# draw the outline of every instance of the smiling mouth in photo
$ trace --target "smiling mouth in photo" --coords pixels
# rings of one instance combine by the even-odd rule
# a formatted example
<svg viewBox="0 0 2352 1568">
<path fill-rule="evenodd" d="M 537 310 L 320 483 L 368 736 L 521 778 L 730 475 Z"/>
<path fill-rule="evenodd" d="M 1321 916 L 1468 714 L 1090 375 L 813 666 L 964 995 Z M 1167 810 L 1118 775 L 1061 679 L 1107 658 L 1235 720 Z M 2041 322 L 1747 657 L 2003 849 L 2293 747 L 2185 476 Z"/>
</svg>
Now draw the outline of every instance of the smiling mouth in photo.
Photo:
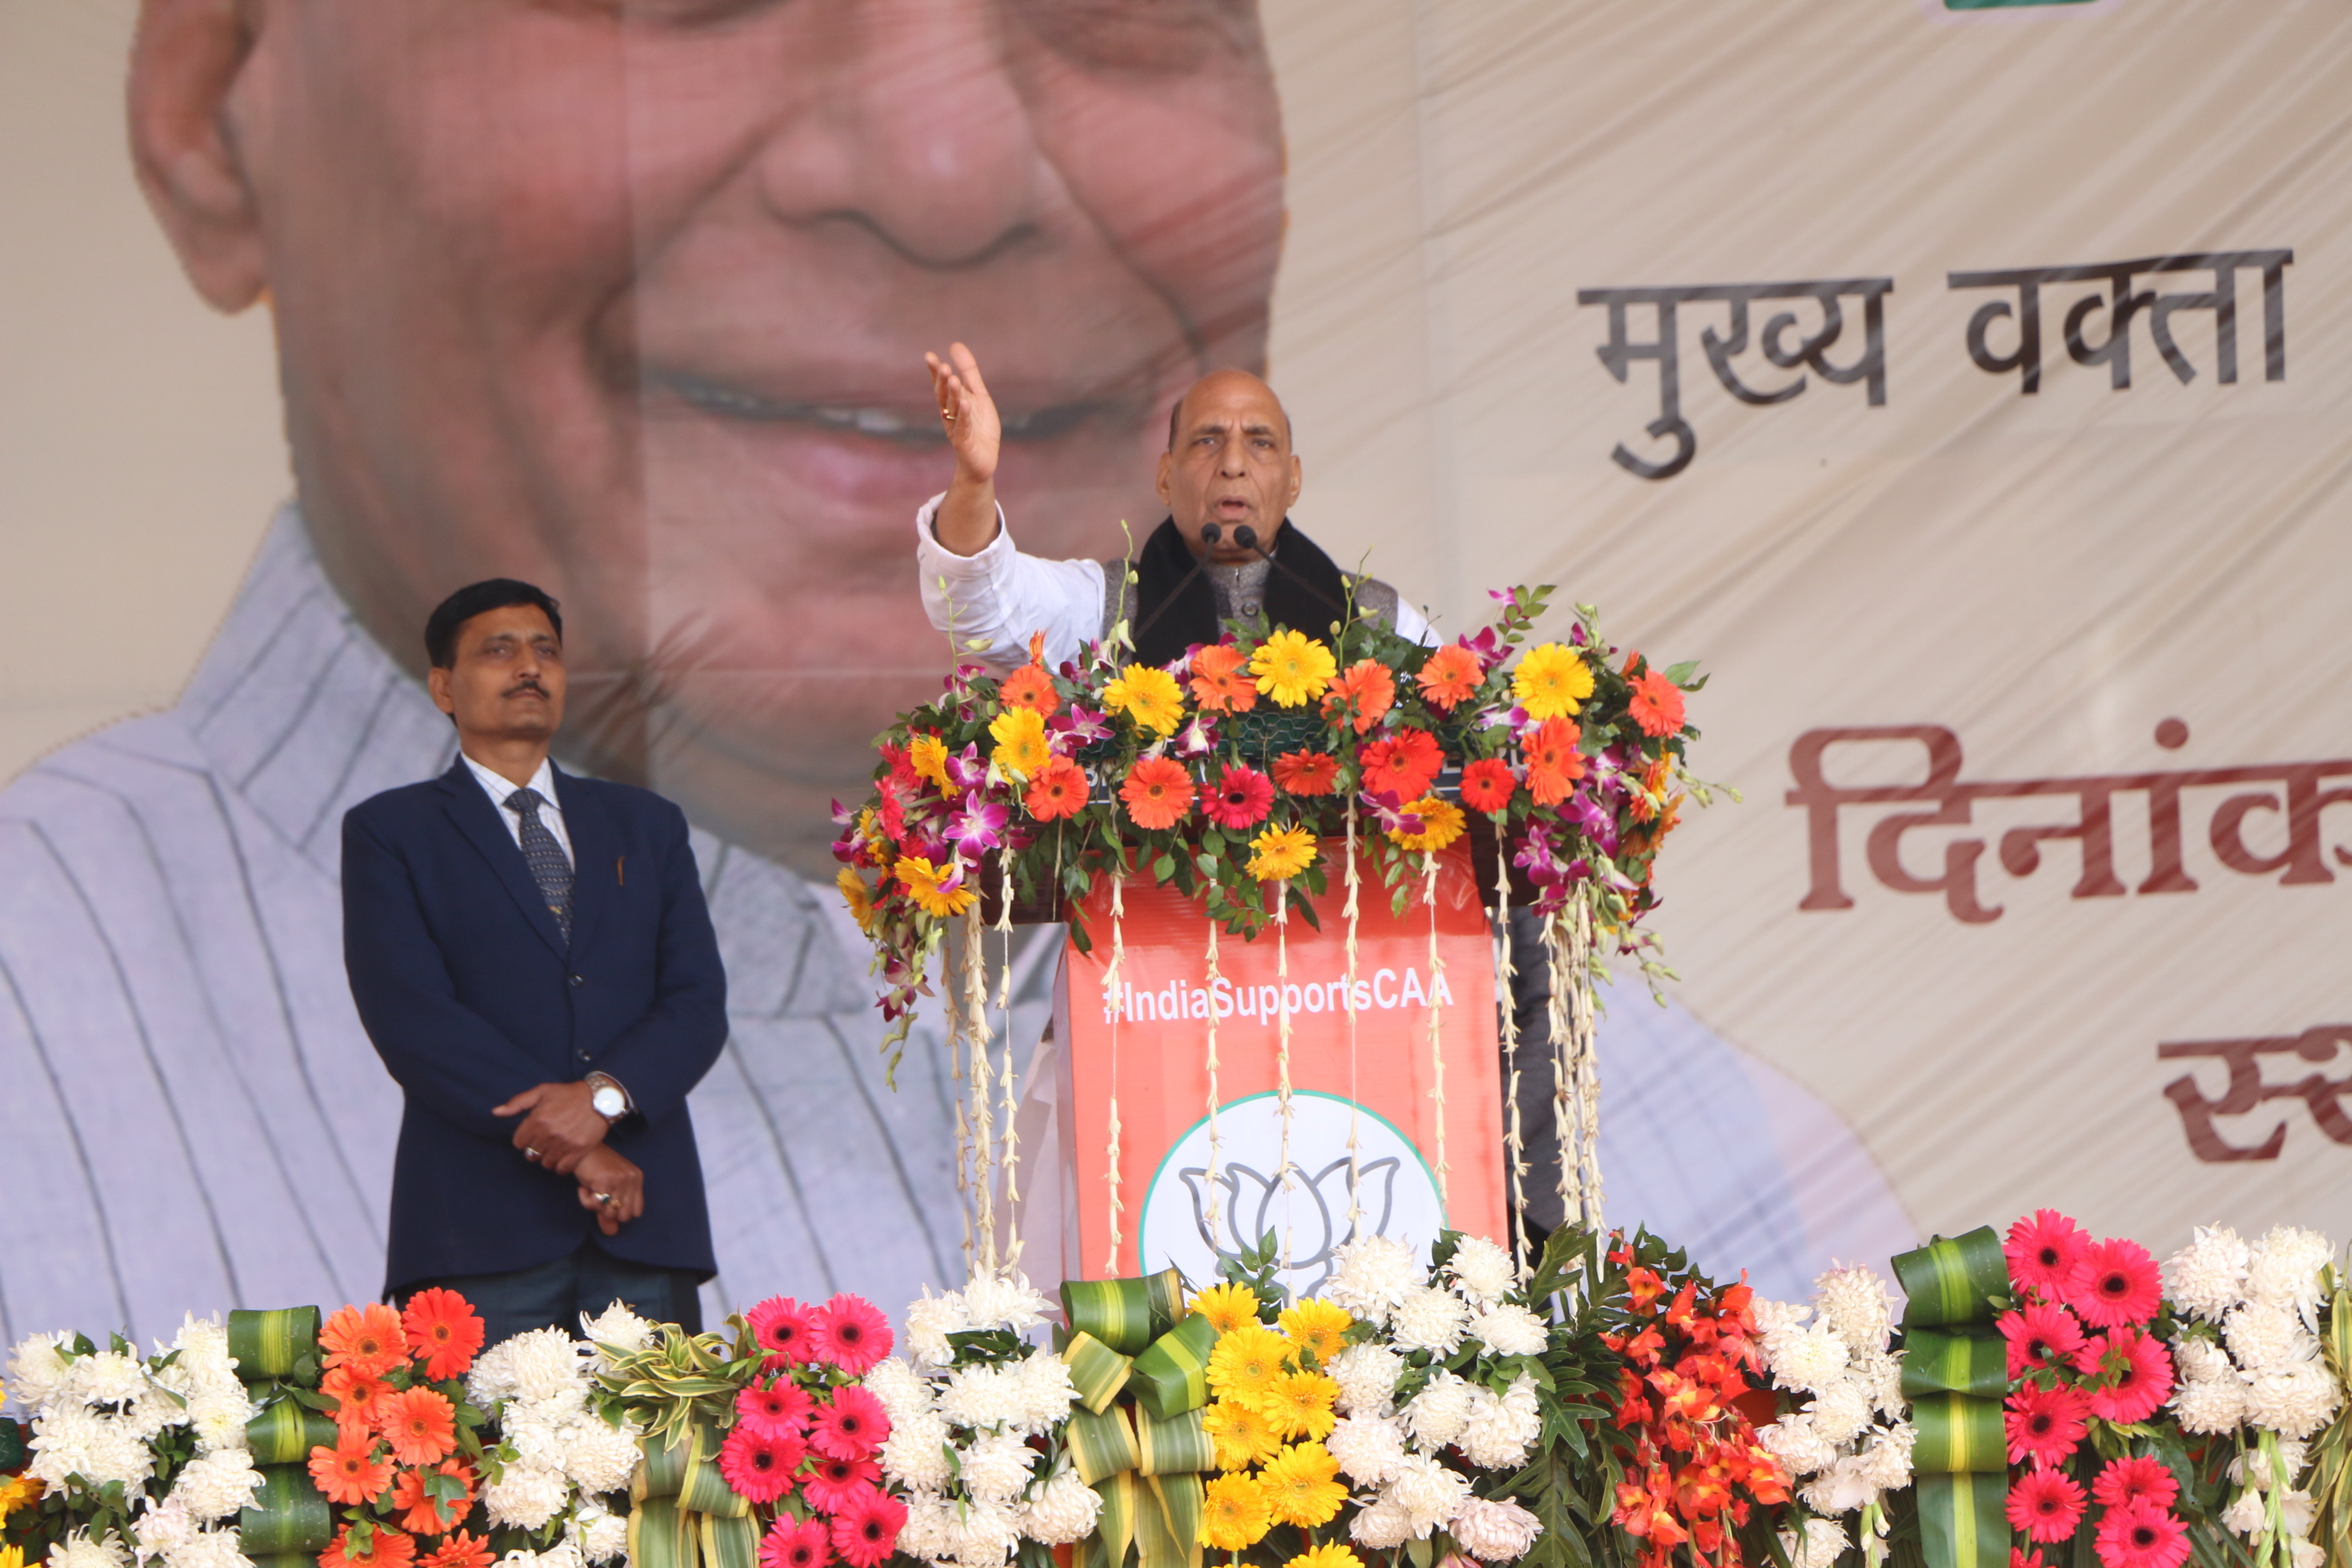
<svg viewBox="0 0 2352 1568">
<path fill-rule="evenodd" d="M 944 447 L 947 437 L 935 409 L 927 405 L 888 405 L 777 400 L 685 373 L 662 372 L 648 379 L 697 410 L 738 421 L 796 425 L 919 447 Z M 1004 439 L 1015 442 L 1039 442 L 1060 437 L 1090 419 L 1105 417 L 1136 418 L 1141 403 L 1114 398 L 1090 398 L 1017 411 L 999 405 Z"/>
</svg>

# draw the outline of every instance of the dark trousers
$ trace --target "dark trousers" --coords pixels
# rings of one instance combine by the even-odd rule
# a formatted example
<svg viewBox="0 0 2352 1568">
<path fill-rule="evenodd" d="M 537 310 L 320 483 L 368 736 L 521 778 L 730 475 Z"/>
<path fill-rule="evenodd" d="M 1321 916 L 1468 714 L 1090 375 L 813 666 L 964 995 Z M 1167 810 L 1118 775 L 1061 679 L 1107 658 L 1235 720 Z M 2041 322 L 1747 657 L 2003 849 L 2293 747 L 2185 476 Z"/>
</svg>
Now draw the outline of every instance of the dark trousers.
<svg viewBox="0 0 2352 1568">
<path fill-rule="evenodd" d="M 677 1323 L 690 1332 L 700 1332 L 699 1279 L 695 1271 L 647 1267 L 614 1258 L 591 1240 L 569 1256 L 530 1268 L 499 1273 L 416 1281 L 394 1294 L 403 1308 L 415 1292 L 433 1286 L 451 1289 L 466 1297 L 485 1321 L 485 1348 L 524 1331 L 556 1326 L 576 1338 L 581 1335 L 580 1314 L 598 1315 L 617 1300 L 651 1321 Z"/>
<path fill-rule="evenodd" d="M 1510 1123 L 1513 1070 L 1519 1072 L 1517 1098 L 1523 1145 L 1525 1205 L 1520 1215 L 1532 1245 L 1539 1249 L 1544 1237 L 1562 1224 L 1563 1211 L 1558 1190 L 1560 1142 L 1556 1115 L 1554 1059 L 1549 1016 L 1552 984 L 1542 937 L 1542 917 L 1523 905 L 1509 910 L 1508 938 L 1515 973 L 1508 1002 L 1518 1035 L 1516 1052 L 1506 1047 L 1501 1064 L 1504 1124 L 1507 1137 Z M 1508 1151 L 1506 1147 L 1506 1195 L 1509 1194 Z"/>
</svg>

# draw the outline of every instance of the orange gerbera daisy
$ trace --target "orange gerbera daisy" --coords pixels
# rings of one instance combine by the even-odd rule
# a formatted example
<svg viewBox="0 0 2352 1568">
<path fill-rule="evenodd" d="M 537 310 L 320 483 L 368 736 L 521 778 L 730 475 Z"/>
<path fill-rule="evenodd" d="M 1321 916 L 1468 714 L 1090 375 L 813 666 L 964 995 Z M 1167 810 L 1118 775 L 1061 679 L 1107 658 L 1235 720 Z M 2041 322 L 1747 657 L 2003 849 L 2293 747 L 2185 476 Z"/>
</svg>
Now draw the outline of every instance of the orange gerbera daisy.
<svg viewBox="0 0 2352 1568">
<path fill-rule="evenodd" d="M 470 1468 L 453 1459 L 440 1463 L 437 1472 L 417 1469 L 403 1470 L 395 1479 L 392 1506 L 403 1529 L 417 1535 L 440 1536 L 464 1518 L 473 1500 L 476 1475 Z M 435 1474 L 457 1481 L 463 1494 L 454 1499 L 435 1499 L 425 1491 L 427 1478 Z"/>
<path fill-rule="evenodd" d="M 1061 701 L 1050 676 L 1040 665 L 1031 664 L 1021 667 L 1003 679 L 999 689 L 999 700 L 1007 706 L 1030 709 L 1043 717 L 1049 717 L 1057 710 Z"/>
<path fill-rule="evenodd" d="M 404 1466 L 436 1465 L 456 1447 L 455 1413 L 448 1400 L 436 1390 L 419 1387 L 389 1394 L 383 1401 L 378 1428 L 390 1445 L 395 1459 Z"/>
<path fill-rule="evenodd" d="M 1338 760 L 1330 754 L 1316 751 L 1301 751 L 1283 754 L 1276 759 L 1272 770 L 1276 784 L 1285 793 L 1300 796 L 1323 796 L 1332 794 L 1339 767 Z"/>
<path fill-rule="evenodd" d="M 1380 662 L 1369 658 L 1358 661 L 1333 680 L 1323 700 L 1323 713 L 1336 723 L 1351 721 L 1357 734 L 1367 732 L 1393 705 L 1396 689 L 1392 673 Z"/>
<path fill-rule="evenodd" d="M 347 1524 L 340 1529 L 335 1539 L 319 1556 L 320 1568 L 407 1568 L 415 1559 L 415 1543 L 412 1537 L 384 1525 L 374 1525 L 362 1550 L 352 1540 L 353 1526 Z"/>
<path fill-rule="evenodd" d="M 1655 738 L 1675 734 L 1683 728 L 1685 718 L 1684 691 L 1662 672 L 1651 668 L 1634 681 L 1629 700 L 1629 714 L 1644 733 Z"/>
<path fill-rule="evenodd" d="M 1045 822 L 1074 816 L 1088 802 L 1091 785 L 1084 770 L 1067 758 L 1057 756 L 1050 758 L 1032 778 L 1024 799 L 1031 816 Z"/>
<path fill-rule="evenodd" d="M 421 1568 L 488 1568 L 493 1560 L 493 1554 L 487 1541 L 477 1538 L 467 1531 L 460 1531 L 449 1535 L 439 1549 L 421 1560 Z"/>
<path fill-rule="evenodd" d="M 343 1505 L 370 1506 L 382 1495 L 391 1481 L 393 1467 L 389 1460 L 376 1458 L 376 1440 L 371 1432 L 341 1428 L 335 1447 L 316 1446 L 311 1449 L 307 1467 L 311 1479 L 330 1502 Z"/>
<path fill-rule="evenodd" d="M 1132 819 L 1142 828 L 1157 830 L 1171 827 L 1190 814 L 1193 794 L 1192 781 L 1183 766 L 1167 758 L 1143 757 L 1135 763 L 1120 791 Z"/>
<path fill-rule="evenodd" d="M 1434 737 L 1424 731 L 1407 729 L 1363 747 L 1361 754 L 1364 789 L 1373 794 L 1392 793 L 1402 801 L 1411 801 L 1426 794 L 1443 765 L 1442 752 Z"/>
<path fill-rule="evenodd" d="M 1647 823 L 1657 814 L 1657 807 L 1672 773 L 1671 760 L 1663 755 L 1652 761 L 1644 769 L 1640 779 L 1640 789 L 1632 795 L 1628 803 L 1630 814 L 1636 823 Z"/>
<path fill-rule="evenodd" d="M 411 1297 L 402 1314 L 403 1328 L 411 1353 L 425 1361 L 426 1376 L 436 1382 L 464 1375 L 484 1342 L 485 1325 L 465 1297 L 457 1291 L 440 1288 L 427 1288 Z"/>
<path fill-rule="evenodd" d="M 1580 726 L 1565 717 L 1544 720 L 1521 734 L 1521 747 L 1528 763 L 1527 784 L 1533 798 L 1541 805 L 1555 805 L 1569 795 L 1575 781 L 1586 773 L 1585 761 L 1578 748 L 1580 738 Z"/>
<path fill-rule="evenodd" d="M 1208 712 L 1247 712 L 1254 708 L 1259 695 L 1254 679 L 1242 673 L 1248 660 L 1239 650 L 1226 644 L 1202 646 L 1192 658 L 1190 688 L 1201 710 Z"/>
<path fill-rule="evenodd" d="M 364 1307 L 345 1306 L 331 1315 L 320 1331 L 320 1343 L 326 1352 L 321 1364 L 328 1368 L 345 1366 L 366 1375 L 381 1376 L 409 1358 L 401 1316 L 389 1306 L 373 1302 Z"/>
<path fill-rule="evenodd" d="M 1476 656 L 1457 643 L 1444 646 L 1432 654 L 1418 674 L 1417 680 L 1427 701 L 1447 711 L 1474 695 L 1484 678 L 1484 671 Z"/>
<path fill-rule="evenodd" d="M 340 1429 L 372 1432 L 380 1421 L 385 1399 L 392 1392 L 390 1385 L 373 1374 L 357 1372 L 347 1365 L 328 1370 L 321 1382 L 321 1394 L 337 1403 L 332 1414 Z"/>
</svg>

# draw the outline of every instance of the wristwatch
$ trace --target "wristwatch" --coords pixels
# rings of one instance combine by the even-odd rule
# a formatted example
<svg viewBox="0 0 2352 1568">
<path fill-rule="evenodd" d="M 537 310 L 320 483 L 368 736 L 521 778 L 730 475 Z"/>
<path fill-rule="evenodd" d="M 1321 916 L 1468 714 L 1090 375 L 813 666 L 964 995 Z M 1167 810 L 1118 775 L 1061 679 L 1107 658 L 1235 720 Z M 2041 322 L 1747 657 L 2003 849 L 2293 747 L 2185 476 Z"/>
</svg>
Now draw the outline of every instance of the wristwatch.
<svg viewBox="0 0 2352 1568">
<path fill-rule="evenodd" d="M 583 1080 L 593 1089 L 592 1107 L 610 1123 L 616 1121 L 629 1113 L 634 1106 L 625 1089 L 615 1079 L 602 1072 L 591 1072 Z"/>
</svg>

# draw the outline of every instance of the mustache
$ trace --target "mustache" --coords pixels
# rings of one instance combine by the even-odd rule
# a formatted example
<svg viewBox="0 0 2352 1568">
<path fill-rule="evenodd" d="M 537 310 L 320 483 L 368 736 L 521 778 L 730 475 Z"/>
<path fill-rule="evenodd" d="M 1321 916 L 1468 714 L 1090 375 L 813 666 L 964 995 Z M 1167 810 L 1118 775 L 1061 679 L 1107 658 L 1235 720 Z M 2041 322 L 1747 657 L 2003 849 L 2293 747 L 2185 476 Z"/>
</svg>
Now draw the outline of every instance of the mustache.
<svg viewBox="0 0 2352 1568">
<path fill-rule="evenodd" d="M 544 697 L 549 695 L 542 684 L 535 678 L 524 678 L 501 694 L 505 697 L 511 697 L 529 692 L 536 693 Z"/>
</svg>

